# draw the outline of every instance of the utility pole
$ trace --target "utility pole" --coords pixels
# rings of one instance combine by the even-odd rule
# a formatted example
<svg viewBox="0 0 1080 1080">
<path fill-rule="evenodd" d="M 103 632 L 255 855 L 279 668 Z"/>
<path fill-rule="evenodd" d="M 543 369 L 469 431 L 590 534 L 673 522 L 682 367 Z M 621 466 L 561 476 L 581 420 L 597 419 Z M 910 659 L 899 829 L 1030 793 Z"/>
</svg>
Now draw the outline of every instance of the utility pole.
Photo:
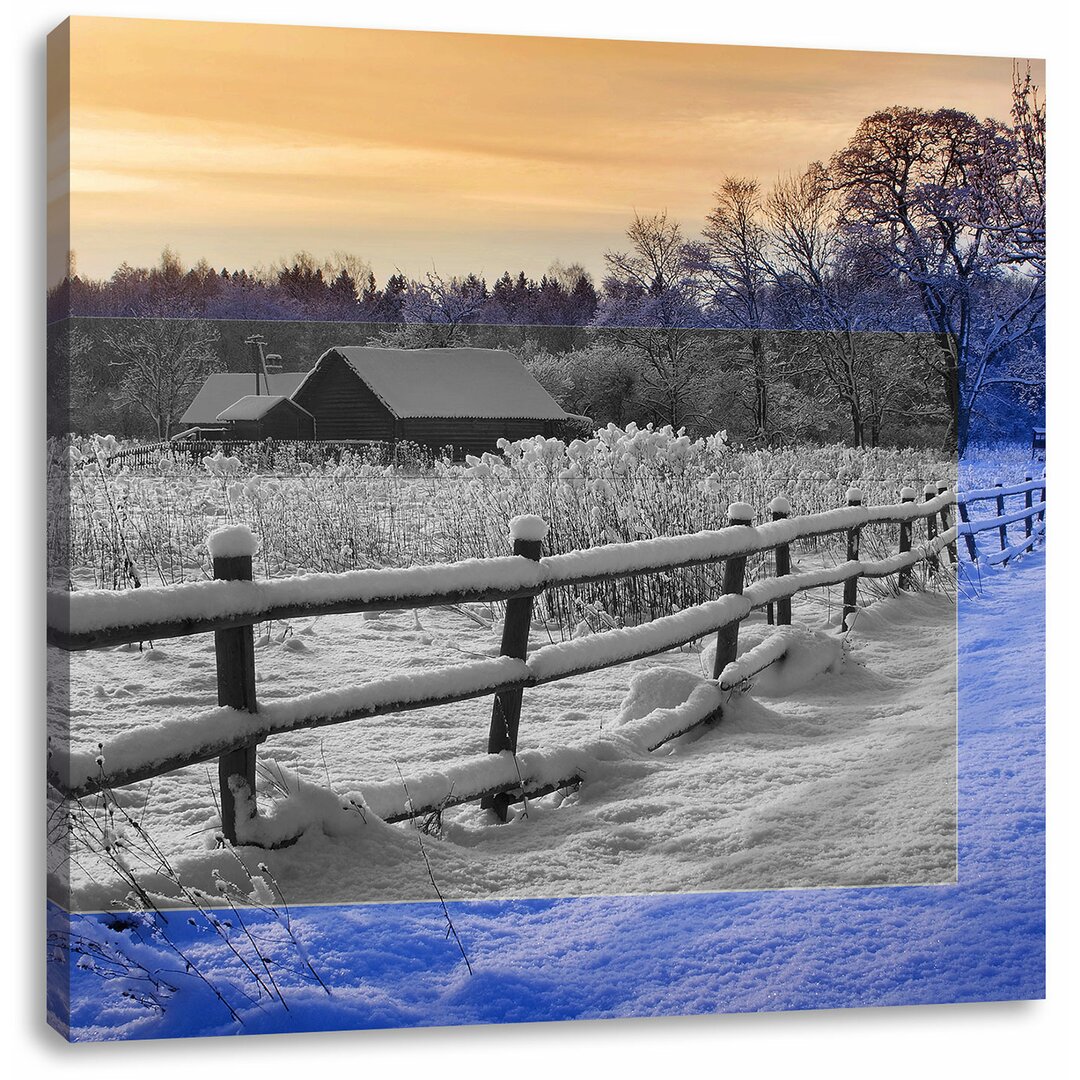
<svg viewBox="0 0 1080 1080">
<path fill-rule="evenodd" d="M 256 397 L 262 392 L 260 388 L 260 377 L 266 393 L 270 393 L 268 374 L 270 370 L 281 371 L 281 356 L 277 354 L 268 354 L 263 350 L 266 343 L 265 339 L 260 333 L 247 337 L 244 342 L 251 348 L 251 361 L 256 383 L 255 392 Z"/>
</svg>

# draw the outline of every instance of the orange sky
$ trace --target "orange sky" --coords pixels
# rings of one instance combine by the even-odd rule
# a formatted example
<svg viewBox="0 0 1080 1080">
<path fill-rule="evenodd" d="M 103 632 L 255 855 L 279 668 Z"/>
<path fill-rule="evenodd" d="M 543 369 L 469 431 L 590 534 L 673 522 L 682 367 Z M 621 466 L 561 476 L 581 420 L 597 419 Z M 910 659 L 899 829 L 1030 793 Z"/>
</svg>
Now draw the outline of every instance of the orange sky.
<svg viewBox="0 0 1080 1080">
<path fill-rule="evenodd" d="M 603 250 L 619 245 L 631 213 L 666 209 L 692 233 L 698 230 L 721 178 L 729 172 L 769 180 L 838 149 L 866 113 L 894 104 L 953 107 L 1008 118 L 1012 59 L 426 33 L 82 17 L 71 20 L 71 240 L 82 275 L 106 276 L 122 261 L 146 266 L 169 244 L 188 264 L 204 256 L 216 266 L 255 266 L 304 248 L 318 256 L 345 249 L 367 258 L 381 280 L 397 266 L 414 276 L 435 265 L 442 273 L 481 272 L 491 279 L 506 268 L 538 275 L 555 259 L 601 271 Z M 66 188 L 62 153 L 50 176 L 50 198 L 63 198 Z M 50 138 L 61 142 L 65 118 L 59 106 L 50 114 Z"/>
</svg>

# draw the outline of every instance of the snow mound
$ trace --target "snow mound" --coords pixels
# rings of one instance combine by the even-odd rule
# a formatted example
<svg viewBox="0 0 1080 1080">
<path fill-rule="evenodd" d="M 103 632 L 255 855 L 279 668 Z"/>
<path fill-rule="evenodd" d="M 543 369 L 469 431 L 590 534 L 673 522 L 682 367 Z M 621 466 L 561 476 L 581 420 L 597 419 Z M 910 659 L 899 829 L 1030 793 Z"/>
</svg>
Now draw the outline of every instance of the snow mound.
<svg viewBox="0 0 1080 1080">
<path fill-rule="evenodd" d="M 614 720 L 615 724 L 622 725 L 641 719 L 660 709 L 673 709 L 684 704 L 698 687 L 710 681 L 691 671 L 666 667 L 649 667 L 633 676 Z"/>
<path fill-rule="evenodd" d="M 768 505 L 768 509 L 773 513 L 785 515 L 790 515 L 791 511 L 791 503 L 786 497 L 778 495 L 771 500 Z"/>
<path fill-rule="evenodd" d="M 540 516 L 528 514 L 515 517 L 509 522 L 509 533 L 512 540 L 523 540 L 542 541 L 548 534 L 548 524 Z"/>
<path fill-rule="evenodd" d="M 839 638 L 820 631 L 799 630 L 791 633 L 783 656 L 762 671 L 754 675 L 752 681 L 754 697 L 779 698 L 794 693 L 820 675 L 835 669 L 842 659 L 842 644 Z M 740 634 L 738 653 L 739 657 L 760 645 L 775 633 L 785 633 L 787 628 L 774 628 L 767 625 L 745 626 Z M 715 640 L 704 648 L 700 657 L 704 669 L 711 671 L 715 655 Z"/>
<path fill-rule="evenodd" d="M 728 508 L 728 518 L 729 522 L 752 522 L 754 515 L 754 509 L 750 504 L 742 502 L 732 502 Z"/>
<path fill-rule="evenodd" d="M 207 547 L 212 558 L 225 558 L 243 556 L 254 556 L 259 548 L 259 542 L 248 526 L 244 525 L 222 526 L 207 535 Z"/>
</svg>

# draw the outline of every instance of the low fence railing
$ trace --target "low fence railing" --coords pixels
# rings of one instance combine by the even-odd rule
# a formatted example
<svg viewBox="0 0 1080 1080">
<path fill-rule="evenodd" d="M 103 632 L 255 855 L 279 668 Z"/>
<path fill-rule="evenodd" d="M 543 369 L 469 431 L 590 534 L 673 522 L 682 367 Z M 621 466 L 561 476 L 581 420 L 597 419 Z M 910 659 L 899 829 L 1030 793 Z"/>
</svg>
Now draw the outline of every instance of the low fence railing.
<svg viewBox="0 0 1080 1080">
<path fill-rule="evenodd" d="M 957 497 L 957 502 L 962 530 L 971 562 L 978 564 L 980 557 L 989 565 L 1007 564 L 1010 559 L 1033 548 L 1045 532 L 1046 482 L 1045 472 L 1038 480 L 1029 473 L 1023 483 L 1005 486 L 999 479 L 992 488 L 971 490 Z M 995 517 L 972 522 L 969 517 L 972 505 L 993 500 L 996 511 Z M 977 534 L 994 531 L 998 532 L 999 550 L 987 553 L 980 553 L 976 539 Z M 1024 524 L 1024 537 L 1018 542 L 1012 542 L 1008 534 L 1009 525 Z M 1023 506 L 1018 509 L 1007 509 L 1007 499 L 1023 496 Z M 1039 502 L 1034 501 L 1035 491 L 1039 491 Z"/>
<path fill-rule="evenodd" d="M 440 773 L 437 785 L 410 783 L 410 797 L 396 801 L 377 785 L 366 792 L 368 802 L 389 822 L 477 799 L 505 821 L 510 803 L 581 781 L 581 774 L 566 755 L 516 754 L 524 690 L 665 652 L 716 633 L 712 691 L 672 714 L 665 727 L 642 730 L 643 747 L 654 748 L 719 715 L 723 692 L 785 655 L 775 641 L 737 658 L 739 625 L 754 609 L 774 605 L 779 626 L 791 626 L 791 597 L 807 590 L 843 584 L 843 629 L 856 611 L 858 580 L 898 575 L 901 590 L 912 587 L 912 570 L 922 561 L 935 571 L 944 559 L 956 563 L 956 541 L 962 534 L 973 547 L 973 533 L 1000 527 L 1000 519 L 951 525 L 950 508 L 959 501 L 963 510 L 976 501 L 1034 490 L 1025 486 L 957 496 L 944 484 L 927 486 L 921 504 L 913 488 L 902 489 L 900 505 L 863 506 L 861 493 L 852 488 L 844 508 L 794 517 L 785 498 L 770 503 L 771 521 L 754 527 L 752 507 L 737 503 L 729 507 L 727 528 L 542 556 L 545 522 L 530 516 L 513 520 L 511 556 L 429 566 L 251 580 L 255 538 L 243 525 L 217 530 L 209 539 L 215 580 L 156 589 L 49 591 L 48 643 L 63 650 L 81 650 L 209 632 L 215 633 L 218 708 L 182 722 L 128 732 L 93 750 L 52 749 L 47 779 L 63 796 L 78 797 L 130 784 L 217 758 L 224 837 L 235 843 L 254 834 L 256 746 L 274 735 L 493 695 L 487 746 L 490 766 Z M 506 606 L 499 657 L 363 682 L 350 687 L 258 704 L 255 690 L 254 625 L 262 621 L 341 613 L 429 607 L 472 602 L 503 602 Z M 547 588 L 660 572 L 723 561 L 721 597 L 646 623 L 548 645 L 528 654 L 534 598 Z M 831 567 L 792 574 L 789 547 L 795 541 L 835 533 L 846 534 L 846 561 Z M 899 550 L 886 558 L 866 561 L 859 557 L 864 526 L 897 524 Z M 776 576 L 744 585 L 747 557 L 772 550 Z M 1026 507 L 1028 519 L 1045 513 L 1045 480 L 1041 502 Z M 913 532 L 921 522 L 926 538 L 916 546 Z M 1031 530 L 1028 547 L 1043 528 Z"/>
</svg>

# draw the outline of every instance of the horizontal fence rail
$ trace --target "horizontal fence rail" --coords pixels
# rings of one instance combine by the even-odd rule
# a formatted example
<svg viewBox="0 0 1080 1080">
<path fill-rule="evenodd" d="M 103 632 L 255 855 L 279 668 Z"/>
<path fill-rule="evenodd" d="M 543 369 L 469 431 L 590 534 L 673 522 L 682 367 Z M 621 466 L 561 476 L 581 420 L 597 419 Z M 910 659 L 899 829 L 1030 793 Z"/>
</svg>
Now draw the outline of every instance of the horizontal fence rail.
<svg viewBox="0 0 1080 1080">
<path fill-rule="evenodd" d="M 874 507 L 857 506 L 771 522 L 756 527 L 738 526 L 675 537 L 616 544 L 534 560 L 511 556 L 401 569 L 358 570 L 261 581 L 211 581 L 187 583 L 160 589 L 49 591 L 47 598 L 48 643 L 67 650 L 87 649 L 215 631 L 258 622 L 310 616 L 473 602 L 501 602 L 537 594 L 549 586 L 579 585 L 635 574 L 658 573 L 758 554 L 793 541 L 827 535 L 870 523 L 901 523 L 929 517 L 952 505 L 956 497 L 948 491 L 923 504 Z"/>
<path fill-rule="evenodd" d="M 970 490 L 957 496 L 957 506 L 960 518 L 959 531 L 964 538 L 971 562 L 977 564 L 982 561 L 989 565 L 1005 565 L 1011 559 L 1032 549 L 1045 534 L 1046 490 L 1046 476 L 1036 479 L 1029 474 L 1021 484 L 1005 485 L 999 481 L 991 488 Z M 975 503 L 994 501 L 996 512 L 994 517 L 970 521 L 970 507 Z M 998 550 L 990 553 L 980 553 L 976 537 L 993 530 L 998 532 Z M 1024 538 L 1018 542 L 1010 542 L 1008 526 L 1024 523 Z M 1020 495 L 1024 497 L 1023 507 L 1009 511 L 1006 507 L 1006 499 Z M 1034 500 L 1038 491 L 1039 502 Z"/>
<path fill-rule="evenodd" d="M 219 706 L 185 720 L 135 728 L 93 751 L 52 748 L 47 779 L 63 796 L 82 797 L 218 758 L 223 834 L 234 843 L 258 835 L 254 793 L 255 747 L 277 734 L 494 696 L 489 751 L 475 768 L 438 773 L 428 786 L 410 779 L 408 806 L 401 803 L 401 785 L 369 785 L 360 792 L 369 807 L 389 822 L 479 799 L 505 821 L 508 803 L 582 782 L 581 759 L 517 752 L 517 722 L 523 690 L 641 659 L 717 634 L 715 679 L 683 706 L 640 722 L 636 737 L 647 751 L 720 715 L 724 694 L 782 658 L 800 632 L 790 627 L 790 599 L 802 591 L 845 585 L 844 628 L 848 625 L 858 579 L 900 575 L 900 588 L 910 587 L 912 569 L 921 562 L 936 570 L 945 559 L 954 563 L 960 536 L 973 547 L 976 534 L 1039 517 L 1022 544 L 1004 548 L 1002 562 L 1031 547 L 1045 532 L 1045 480 L 956 496 L 946 485 L 928 485 L 921 503 L 912 488 L 903 489 L 899 505 L 865 507 L 857 490 L 848 491 L 848 506 L 818 514 L 792 517 L 786 499 L 773 500 L 773 520 L 753 527 L 752 508 L 735 503 L 728 513 L 733 524 L 719 530 L 539 557 L 546 525 L 537 518 L 515 519 L 514 556 L 404 569 L 365 570 L 263 581 L 249 581 L 256 543 L 244 527 L 221 529 L 239 549 L 209 540 L 216 580 L 155 589 L 49 591 L 48 642 L 63 650 L 81 650 L 213 631 L 217 642 Z M 371 680 L 343 688 L 256 704 L 252 626 L 269 619 L 493 601 L 506 602 L 502 656 Z M 725 563 L 724 596 L 642 624 L 543 646 L 528 655 L 528 631 L 533 601 L 547 587 L 590 583 L 632 574 L 657 573 L 717 562 Z M 792 542 L 833 533 L 847 533 L 849 559 L 835 566 L 791 574 L 788 550 Z M 753 610 L 774 605 L 780 614 L 778 633 L 737 659 L 738 626 Z M 899 524 L 901 549 L 883 559 L 860 559 L 858 537 L 865 525 Z M 966 520 L 969 503 L 1021 494 L 1029 499 L 1023 511 L 975 522 Z M 773 551 L 778 575 L 744 586 L 745 559 Z M 926 541 L 913 544 L 912 526 L 924 521 Z M 964 520 L 952 525 L 948 511 L 956 503 Z"/>
</svg>

